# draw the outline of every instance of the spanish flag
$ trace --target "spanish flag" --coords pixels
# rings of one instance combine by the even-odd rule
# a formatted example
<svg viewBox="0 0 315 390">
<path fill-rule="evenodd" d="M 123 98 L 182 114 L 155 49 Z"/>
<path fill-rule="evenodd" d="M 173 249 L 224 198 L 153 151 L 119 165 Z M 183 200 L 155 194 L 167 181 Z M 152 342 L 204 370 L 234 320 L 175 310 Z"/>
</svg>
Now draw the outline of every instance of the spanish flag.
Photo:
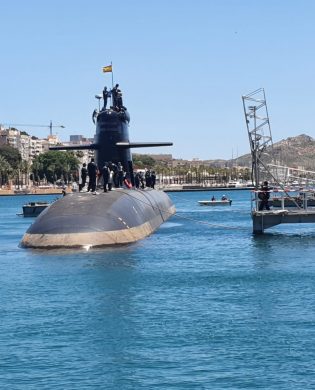
<svg viewBox="0 0 315 390">
<path fill-rule="evenodd" d="M 110 66 L 106 66 L 101 69 L 103 69 L 103 73 L 108 72 L 112 72 L 112 65 L 108 65 Z"/>
</svg>

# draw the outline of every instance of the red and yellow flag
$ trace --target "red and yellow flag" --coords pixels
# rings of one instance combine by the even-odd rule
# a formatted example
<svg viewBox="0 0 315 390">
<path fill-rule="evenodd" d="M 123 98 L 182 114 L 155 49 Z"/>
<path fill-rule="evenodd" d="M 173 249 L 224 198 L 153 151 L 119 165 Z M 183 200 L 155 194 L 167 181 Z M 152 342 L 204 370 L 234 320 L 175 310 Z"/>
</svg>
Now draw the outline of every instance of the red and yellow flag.
<svg viewBox="0 0 315 390">
<path fill-rule="evenodd" d="M 110 66 L 105 66 L 101 69 L 103 69 L 103 73 L 110 72 L 112 72 L 112 65 L 108 65 Z"/>
</svg>

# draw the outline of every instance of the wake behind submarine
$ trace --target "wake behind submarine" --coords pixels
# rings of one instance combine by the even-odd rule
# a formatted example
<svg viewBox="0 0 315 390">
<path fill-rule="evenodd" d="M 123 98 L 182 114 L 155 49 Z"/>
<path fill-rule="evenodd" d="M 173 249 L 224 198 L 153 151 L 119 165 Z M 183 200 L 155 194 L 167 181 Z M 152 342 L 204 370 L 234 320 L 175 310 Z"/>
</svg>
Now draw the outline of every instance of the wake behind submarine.
<svg viewBox="0 0 315 390">
<path fill-rule="evenodd" d="M 130 143 L 129 138 L 129 126 L 130 116 L 125 106 L 123 106 L 121 92 L 117 85 L 109 92 L 105 86 L 103 93 L 104 107 L 98 111 L 94 109 L 93 116 L 93 121 L 96 125 L 96 132 L 93 144 L 87 145 L 51 147 L 50 150 L 77 150 L 90 149 L 95 150 L 95 157 L 97 165 L 100 169 L 106 162 L 121 163 L 126 174 L 132 184 L 132 188 L 116 188 L 108 192 L 98 192 L 96 197 L 89 192 L 76 192 L 68 194 L 53 203 L 39 215 L 23 236 L 21 246 L 29 248 L 87 248 L 126 244 L 135 242 L 146 237 L 155 231 L 158 227 L 175 213 L 175 208 L 168 195 L 161 191 L 150 188 L 136 189 L 134 177 L 131 148 L 141 147 L 169 146 L 173 144 L 168 142 L 144 143 Z M 110 98 L 111 106 L 107 108 L 107 102 Z"/>
</svg>

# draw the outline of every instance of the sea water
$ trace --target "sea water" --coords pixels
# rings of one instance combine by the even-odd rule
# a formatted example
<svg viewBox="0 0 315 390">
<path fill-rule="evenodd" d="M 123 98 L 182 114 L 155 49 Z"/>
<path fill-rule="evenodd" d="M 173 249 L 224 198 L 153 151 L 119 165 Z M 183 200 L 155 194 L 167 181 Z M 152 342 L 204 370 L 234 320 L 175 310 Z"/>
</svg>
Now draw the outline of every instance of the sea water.
<svg viewBox="0 0 315 390">
<path fill-rule="evenodd" d="M 151 236 L 132 245 L 107 249 L 71 251 L 37 251 L 19 248 L 19 241 L 33 220 L 16 215 L 27 201 L 51 200 L 55 197 L 28 196 L 0 197 L 0 389 L 253 389 L 315 389 L 315 225 L 282 225 L 269 230 L 262 236 L 253 236 L 250 214 L 250 191 L 231 191 L 224 194 L 233 198 L 232 206 L 211 207 L 199 206 L 198 201 L 223 194 L 207 192 L 188 192 L 169 194 L 177 209 L 177 214 L 164 224 Z"/>
</svg>

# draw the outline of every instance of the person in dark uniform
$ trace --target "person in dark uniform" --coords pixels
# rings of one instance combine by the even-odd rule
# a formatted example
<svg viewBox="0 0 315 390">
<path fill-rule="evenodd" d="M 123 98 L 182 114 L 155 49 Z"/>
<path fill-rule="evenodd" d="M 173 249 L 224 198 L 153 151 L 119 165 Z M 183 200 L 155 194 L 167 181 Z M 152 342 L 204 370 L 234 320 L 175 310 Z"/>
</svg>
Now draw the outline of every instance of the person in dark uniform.
<svg viewBox="0 0 315 390">
<path fill-rule="evenodd" d="M 145 183 L 146 187 L 151 187 L 151 171 L 149 170 L 148 169 L 145 173 Z"/>
<path fill-rule="evenodd" d="M 268 181 L 264 181 L 263 186 L 262 184 L 258 194 L 258 198 L 260 199 L 259 207 L 259 211 L 261 211 L 265 208 L 266 210 L 270 210 L 269 203 L 270 193 L 270 189 L 268 185 Z"/>
<path fill-rule="evenodd" d="M 141 188 L 142 189 L 146 188 L 145 187 L 145 182 L 143 172 L 141 172 L 139 173 L 139 177 Z"/>
<path fill-rule="evenodd" d="M 135 175 L 135 186 L 138 190 L 140 186 L 140 174 L 138 171 Z"/>
<path fill-rule="evenodd" d="M 88 192 L 90 191 L 95 193 L 96 189 L 96 181 L 97 171 L 97 167 L 95 163 L 94 158 L 91 158 L 91 160 L 88 165 L 87 167 L 89 179 Z"/>
<path fill-rule="evenodd" d="M 117 167 L 117 175 L 118 187 L 122 187 L 123 186 L 124 174 L 123 166 L 122 166 L 121 162 L 118 162 Z"/>
<path fill-rule="evenodd" d="M 113 105 L 114 109 L 119 110 L 120 105 L 122 105 L 122 94 L 120 89 L 119 88 L 119 84 L 116 84 L 114 88 L 111 90 Z"/>
<path fill-rule="evenodd" d="M 117 100 L 117 105 L 120 111 L 123 107 L 122 92 L 119 90 L 118 89 Z"/>
<path fill-rule="evenodd" d="M 116 189 L 118 186 L 118 168 L 117 164 L 112 162 L 110 170 L 113 172 L 113 184 Z"/>
<path fill-rule="evenodd" d="M 105 163 L 102 169 L 102 173 L 104 186 L 104 192 L 107 192 L 109 190 L 108 186 L 109 184 L 110 170 L 107 163 Z"/>
<path fill-rule="evenodd" d="M 96 118 L 98 114 L 98 113 L 97 109 L 95 109 L 92 114 L 92 120 L 95 125 L 96 122 Z"/>
<path fill-rule="evenodd" d="M 87 173 L 86 163 L 83 163 L 83 165 L 81 169 L 81 181 L 83 182 L 81 182 L 79 190 L 81 191 L 84 188 L 86 184 L 87 175 L 88 171 Z"/>
<path fill-rule="evenodd" d="M 106 110 L 108 97 L 110 96 L 110 92 L 108 91 L 106 85 L 103 90 L 103 99 L 104 103 L 103 110 Z"/>
<path fill-rule="evenodd" d="M 151 174 L 150 180 L 150 184 L 151 188 L 153 188 L 154 190 L 156 181 L 156 176 L 155 171 L 152 171 Z"/>
</svg>

